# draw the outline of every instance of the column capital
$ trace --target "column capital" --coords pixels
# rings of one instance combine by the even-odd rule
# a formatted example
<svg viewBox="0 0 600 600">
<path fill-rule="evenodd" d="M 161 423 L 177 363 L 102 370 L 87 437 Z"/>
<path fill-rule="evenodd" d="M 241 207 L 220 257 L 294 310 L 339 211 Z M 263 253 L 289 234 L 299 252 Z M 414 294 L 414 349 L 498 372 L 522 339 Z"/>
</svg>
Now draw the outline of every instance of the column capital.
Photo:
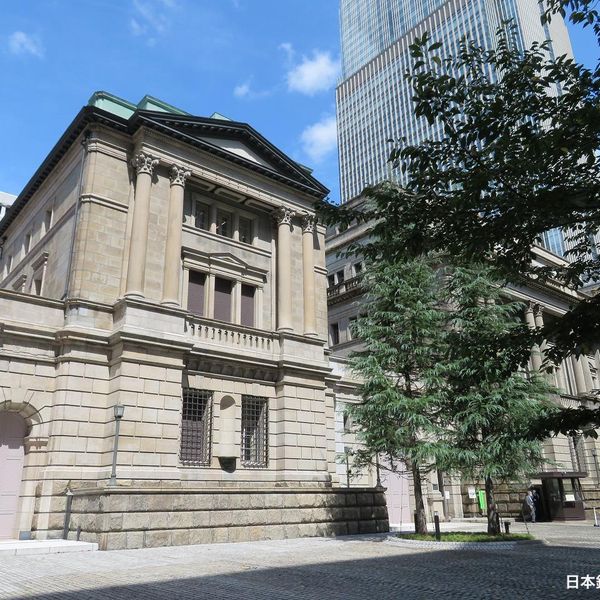
<svg viewBox="0 0 600 600">
<path fill-rule="evenodd" d="M 544 310 L 543 306 L 540 304 L 535 304 L 533 307 L 534 313 L 536 317 L 541 317 L 543 316 Z"/>
<path fill-rule="evenodd" d="M 186 180 L 192 173 L 184 167 L 176 164 L 174 164 L 169 168 L 170 184 L 172 186 L 184 186 Z"/>
<path fill-rule="evenodd" d="M 526 305 L 525 310 L 526 313 L 530 313 L 533 314 L 536 306 L 537 305 L 533 302 L 529 301 Z"/>
<path fill-rule="evenodd" d="M 302 229 L 303 233 L 313 233 L 315 229 L 318 220 L 316 216 L 311 214 L 306 213 L 302 215 L 302 221 L 301 219 Z"/>
<path fill-rule="evenodd" d="M 137 174 L 145 173 L 151 175 L 152 175 L 155 166 L 159 163 L 159 159 L 155 158 L 149 154 L 144 152 L 140 152 L 135 155 L 131 162 L 132 166 L 136 169 Z"/>
<path fill-rule="evenodd" d="M 287 224 L 291 227 L 292 223 L 292 219 L 296 213 L 293 210 L 287 207 L 281 207 L 273 212 L 273 217 L 277 225 Z"/>
</svg>

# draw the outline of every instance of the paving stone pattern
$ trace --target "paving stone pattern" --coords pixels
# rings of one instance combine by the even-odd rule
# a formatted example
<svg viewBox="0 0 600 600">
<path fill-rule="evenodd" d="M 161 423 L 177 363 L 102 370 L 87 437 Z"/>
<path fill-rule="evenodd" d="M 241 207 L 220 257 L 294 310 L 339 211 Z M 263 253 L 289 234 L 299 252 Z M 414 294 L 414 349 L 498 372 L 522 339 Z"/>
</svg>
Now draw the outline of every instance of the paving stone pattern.
<svg viewBox="0 0 600 600">
<path fill-rule="evenodd" d="M 535 534 L 549 542 L 521 544 L 515 550 L 486 551 L 413 549 L 373 535 L 204 545 L 30 557 L 5 557 L 0 563 L 0 599 L 45 598 L 54 600 L 155 599 L 190 599 L 317 600 L 328 599 L 352 600 L 456 598 L 466 599 L 508 599 L 531 598 L 559 599 L 600 597 L 600 589 L 566 590 L 567 574 L 600 575 L 600 530 L 590 524 L 577 526 L 536 524 Z M 515 524 L 514 529 L 523 530 L 523 524 Z"/>
</svg>

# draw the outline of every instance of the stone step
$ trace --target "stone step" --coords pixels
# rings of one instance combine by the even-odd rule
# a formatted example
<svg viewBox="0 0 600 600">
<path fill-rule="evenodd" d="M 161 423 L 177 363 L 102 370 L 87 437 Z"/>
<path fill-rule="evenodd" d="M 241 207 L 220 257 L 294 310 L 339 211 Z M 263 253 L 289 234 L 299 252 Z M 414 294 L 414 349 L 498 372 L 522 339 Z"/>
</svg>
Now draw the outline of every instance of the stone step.
<svg viewBox="0 0 600 600">
<path fill-rule="evenodd" d="M 0 556 L 17 555 L 47 554 L 98 551 L 98 543 L 65 540 L 0 540 Z"/>
</svg>

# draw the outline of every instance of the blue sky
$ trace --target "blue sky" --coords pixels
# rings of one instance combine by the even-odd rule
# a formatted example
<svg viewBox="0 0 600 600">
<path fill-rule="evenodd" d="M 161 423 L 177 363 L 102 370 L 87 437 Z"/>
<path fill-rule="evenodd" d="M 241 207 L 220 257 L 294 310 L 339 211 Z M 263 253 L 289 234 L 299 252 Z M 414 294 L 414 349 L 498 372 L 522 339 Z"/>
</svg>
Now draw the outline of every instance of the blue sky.
<svg viewBox="0 0 600 600">
<path fill-rule="evenodd" d="M 148 93 L 194 114 L 208 116 L 216 111 L 236 120 L 248 122 L 289 156 L 314 168 L 314 175 L 332 190 L 331 199 L 338 200 L 338 172 L 335 142 L 335 108 L 334 89 L 339 67 L 338 0 L 3 0 L 0 29 L 0 190 L 17 195 L 92 92 L 102 89 L 135 102 Z M 597 61 L 598 48 L 591 32 L 572 27 L 572 41 L 577 59 L 591 66 Z"/>
</svg>

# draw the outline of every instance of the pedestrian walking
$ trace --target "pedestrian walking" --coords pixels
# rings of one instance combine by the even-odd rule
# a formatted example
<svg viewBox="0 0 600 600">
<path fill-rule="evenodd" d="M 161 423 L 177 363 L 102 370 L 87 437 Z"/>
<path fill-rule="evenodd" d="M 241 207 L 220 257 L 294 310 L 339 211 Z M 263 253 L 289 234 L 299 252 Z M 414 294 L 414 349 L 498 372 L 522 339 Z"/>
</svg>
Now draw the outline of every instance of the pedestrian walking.
<svg viewBox="0 0 600 600">
<path fill-rule="evenodd" d="M 536 511 L 535 502 L 532 490 L 528 490 L 527 494 L 523 502 L 523 507 L 524 521 L 529 516 L 532 523 L 536 523 Z"/>
</svg>

